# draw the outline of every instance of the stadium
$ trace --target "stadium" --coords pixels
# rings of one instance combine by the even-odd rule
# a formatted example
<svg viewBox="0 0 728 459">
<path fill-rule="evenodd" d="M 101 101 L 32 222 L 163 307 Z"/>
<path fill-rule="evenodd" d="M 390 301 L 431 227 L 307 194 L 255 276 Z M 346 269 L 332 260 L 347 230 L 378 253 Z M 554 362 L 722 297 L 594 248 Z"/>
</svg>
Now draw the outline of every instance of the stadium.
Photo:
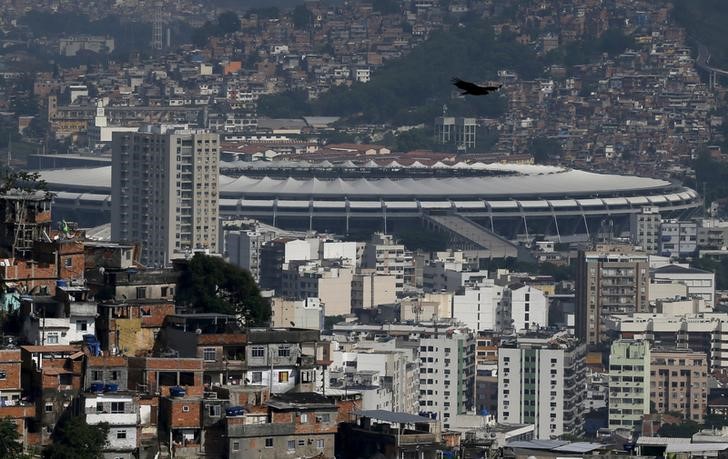
<svg viewBox="0 0 728 459">
<path fill-rule="evenodd" d="M 539 165 L 467 163 L 401 164 L 395 161 L 379 162 L 369 160 L 363 163 L 345 162 L 240 161 L 220 163 L 220 215 L 224 218 L 252 217 L 286 229 L 314 229 L 345 234 L 374 229 L 389 229 L 420 222 L 429 215 L 456 214 L 508 238 L 518 235 L 540 234 L 558 237 L 592 234 L 607 225 L 615 232 L 628 228 L 629 216 L 646 206 L 657 207 L 664 217 L 685 217 L 698 210 L 703 202 L 695 191 L 680 184 L 658 179 L 594 173 L 560 167 Z M 111 166 L 97 168 L 48 170 L 39 171 L 54 194 L 54 219 L 66 218 L 90 226 L 110 221 Z"/>
</svg>

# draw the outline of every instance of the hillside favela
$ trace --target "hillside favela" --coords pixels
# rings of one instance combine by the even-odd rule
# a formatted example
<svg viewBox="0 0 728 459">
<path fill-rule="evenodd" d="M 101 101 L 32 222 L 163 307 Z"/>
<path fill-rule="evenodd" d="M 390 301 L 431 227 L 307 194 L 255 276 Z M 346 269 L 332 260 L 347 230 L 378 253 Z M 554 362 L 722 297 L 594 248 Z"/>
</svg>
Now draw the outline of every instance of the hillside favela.
<svg viewBox="0 0 728 459">
<path fill-rule="evenodd" d="M 387 459 L 728 458 L 728 0 L 0 0 L 0 459 Z"/>
</svg>

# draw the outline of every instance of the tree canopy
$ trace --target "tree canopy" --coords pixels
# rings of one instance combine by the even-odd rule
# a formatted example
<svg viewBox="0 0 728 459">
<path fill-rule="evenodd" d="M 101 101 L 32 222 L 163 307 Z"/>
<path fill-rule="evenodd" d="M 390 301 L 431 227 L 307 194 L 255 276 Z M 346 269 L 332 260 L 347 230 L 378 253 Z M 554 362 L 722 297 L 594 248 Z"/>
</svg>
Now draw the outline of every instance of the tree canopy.
<svg viewBox="0 0 728 459">
<path fill-rule="evenodd" d="M 690 438 L 700 430 L 701 426 L 697 423 L 691 420 L 687 420 L 680 424 L 664 424 L 658 431 L 658 436 L 667 437 Z"/>
<path fill-rule="evenodd" d="M 24 457 L 23 452 L 23 447 L 18 433 L 16 424 L 9 418 L 3 418 L 0 422 L 0 457 L 10 459 L 20 459 Z"/>
<path fill-rule="evenodd" d="M 237 14 L 231 11 L 227 11 L 220 14 L 217 18 L 217 25 L 219 33 L 223 35 L 236 32 L 240 30 L 241 26 L 240 20 Z"/>
<path fill-rule="evenodd" d="M 40 173 L 36 172 L 16 171 L 10 171 L 7 175 L 2 178 L 2 182 L 0 184 L 0 194 L 5 193 L 12 189 L 18 189 L 28 191 L 44 190 L 47 188 L 47 184 L 41 177 Z"/>
<path fill-rule="evenodd" d="M 313 15 L 308 8 L 304 5 L 298 5 L 293 9 L 292 13 L 292 17 L 293 23 L 295 28 L 300 29 L 306 29 L 312 25 L 313 19 Z"/>
<path fill-rule="evenodd" d="M 196 253 L 186 264 L 182 271 L 177 284 L 176 295 L 176 301 L 200 310 L 204 312 L 230 314 L 241 316 L 245 325 L 252 326 L 268 325 L 271 315 L 271 309 L 268 301 L 261 297 L 259 289 L 248 271 L 226 262 L 220 258 Z"/>
<path fill-rule="evenodd" d="M 534 157 L 534 161 L 539 164 L 542 164 L 550 160 L 554 160 L 562 155 L 562 146 L 556 139 L 539 137 L 532 139 L 529 145 L 529 151 Z"/>
<path fill-rule="evenodd" d="M 99 459 L 103 457 L 103 450 L 107 443 L 107 437 L 109 430 L 109 426 L 106 422 L 96 425 L 90 425 L 81 417 L 69 417 L 63 423 L 58 425 L 53 435 L 53 444 L 47 447 L 43 454 L 46 459 Z"/>
</svg>

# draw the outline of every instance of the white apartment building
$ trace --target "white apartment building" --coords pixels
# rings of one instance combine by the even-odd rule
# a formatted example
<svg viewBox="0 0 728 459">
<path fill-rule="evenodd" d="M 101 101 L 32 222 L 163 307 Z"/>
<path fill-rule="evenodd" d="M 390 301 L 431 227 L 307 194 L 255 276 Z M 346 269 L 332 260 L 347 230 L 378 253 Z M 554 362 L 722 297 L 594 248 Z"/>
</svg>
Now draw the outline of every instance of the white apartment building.
<svg viewBox="0 0 728 459">
<path fill-rule="evenodd" d="M 498 351 L 498 405 L 500 409 L 497 422 L 513 424 L 533 424 L 535 428 L 535 439 L 555 439 L 565 434 L 578 435 L 582 434 L 586 394 L 586 346 L 564 332 L 551 336 L 536 334 L 522 335 L 515 339 L 502 343 Z"/>
<path fill-rule="evenodd" d="M 26 342 L 41 345 L 66 345 L 83 340 L 83 336 L 87 334 L 95 334 L 95 322 L 97 314 L 97 304 L 92 302 L 71 302 L 68 306 L 68 313 L 58 311 L 58 307 L 64 309 L 64 305 L 59 305 L 51 311 L 49 305 L 39 305 L 31 304 L 27 314 L 24 319 L 21 331 L 21 338 Z M 24 305 L 23 311 L 27 310 Z"/>
<path fill-rule="evenodd" d="M 640 247 L 647 253 L 652 255 L 657 254 L 660 248 L 659 241 L 661 218 L 658 207 L 643 207 L 640 213 L 632 214 L 630 222 L 632 241 L 636 245 Z"/>
<path fill-rule="evenodd" d="M 710 369 L 723 371 L 728 370 L 728 313 L 695 313 L 673 314 L 641 313 L 626 315 L 617 315 L 609 317 L 606 322 L 607 328 L 624 338 L 649 341 L 656 343 L 668 343 L 675 344 L 679 347 L 689 347 L 692 351 L 705 352 L 708 356 L 708 362 Z"/>
<path fill-rule="evenodd" d="M 515 283 L 508 286 L 503 292 L 497 327 L 498 330 L 512 330 L 517 331 L 528 330 L 534 328 L 542 328 L 548 326 L 548 308 L 549 302 L 547 297 L 544 292 L 534 287 L 520 283 Z"/>
<path fill-rule="evenodd" d="M 365 245 L 365 243 L 357 242 L 324 241 L 322 247 L 321 259 L 337 260 L 341 260 L 343 264 L 348 264 L 354 266 L 361 266 Z"/>
<path fill-rule="evenodd" d="M 197 249 L 206 249 L 212 252 L 218 252 L 219 150 L 219 135 L 197 130 L 174 130 L 161 126 L 141 132 L 113 134 L 112 163 L 112 240 L 142 243 L 141 262 L 149 266 L 167 266 L 175 253 L 188 253 Z"/>
<path fill-rule="evenodd" d="M 107 443 L 104 448 L 104 458 L 135 459 L 140 442 L 139 427 L 141 423 L 140 414 L 140 408 L 137 396 L 127 392 L 106 392 L 102 394 L 84 393 L 80 399 L 80 414 L 85 417 L 86 424 L 97 425 L 101 423 L 108 423 L 109 429 L 107 436 Z"/>
<path fill-rule="evenodd" d="M 393 347 L 389 349 L 371 348 L 356 346 L 346 351 L 342 350 L 336 350 L 332 352 L 332 364 L 330 368 L 332 373 L 339 373 L 341 377 L 337 384 L 338 389 L 350 389 L 362 392 L 363 396 L 361 410 L 382 409 L 413 414 L 417 414 L 420 410 L 419 406 L 418 373 L 419 366 L 411 361 L 411 352 Z"/>
<path fill-rule="evenodd" d="M 276 233 L 272 231 L 257 230 L 247 230 L 225 231 L 225 253 L 228 258 L 230 263 L 248 270 L 258 284 L 260 280 L 260 248 L 266 242 L 275 239 Z"/>
<path fill-rule="evenodd" d="M 697 238 L 698 230 L 698 223 L 694 221 L 664 220 L 660 226 L 660 247 L 659 251 L 660 255 L 672 257 L 680 257 L 693 255 L 697 252 L 698 246 Z"/>
<path fill-rule="evenodd" d="M 343 266 L 336 264 L 328 265 L 316 260 L 311 261 L 293 262 L 282 274 L 282 288 L 280 293 L 281 297 L 297 299 L 319 298 L 325 309 L 326 315 L 331 316 L 351 314 L 353 268 L 349 266 Z"/>
<path fill-rule="evenodd" d="M 695 268 L 676 265 L 666 265 L 652 271 L 652 276 L 655 281 L 668 281 L 682 283 L 687 287 L 687 297 L 698 297 L 703 299 L 708 307 L 713 308 L 715 301 L 715 273 L 702 270 Z"/>
<path fill-rule="evenodd" d="M 419 356 L 420 360 L 419 399 L 419 412 L 434 415 L 442 422 L 445 429 L 450 428 L 450 419 L 459 414 L 465 414 L 474 409 L 475 401 L 475 339 L 471 333 L 456 332 L 456 333 L 433 335 L 420 339 Z"/>
<path fill-rule="evenodd" d="M 364 249 L 363 267 L 374 269 L 380 274 L 390 274 L 395 276 L 397 293 L 403 292 L 405 283 L 405 272 L 413 269 L 413 260 L 406 256 L 404 245 L 395 243 L 393 236 L 380 233 L 375 233 Z"/>
<path fill-rule="evenodd" d="M 325 308 L 318 298 L 314 297 L 308 298 L 301 300 L 291 300 L 278 297 L 274 297 L 271 301 L 272 316 L 271 317 L 272 327 L 283 328 L 293 327 L 303 329 L 323 330 L 324 326 Z"/>
<path fill-rule="evenodd" d="M 452 292 L 469 283 L 478 283 L 482 282 L 488 278 L 488 270 L 472 270 L 468 269 L 468 265 L 458 262 L 438 261 L 431 261 L 423 267 L 423 287 L 425 291 L 432 292 L 440 292 L 445 291 Z"/>
<path fill-rule="evenodd" d="M 464 287 L 453 295 L 452 300 L 452 317 L 455 318 L 471 330 L 475 331 L 488 330 L 496 330 L 498 327 L 498 318 L 500 314 L 500 308 L 501 300 L 503 295 L 504 287 L 498 285 L 491 279 L 487 279 L 482 283 L 477 285 Z"/>
</svg>

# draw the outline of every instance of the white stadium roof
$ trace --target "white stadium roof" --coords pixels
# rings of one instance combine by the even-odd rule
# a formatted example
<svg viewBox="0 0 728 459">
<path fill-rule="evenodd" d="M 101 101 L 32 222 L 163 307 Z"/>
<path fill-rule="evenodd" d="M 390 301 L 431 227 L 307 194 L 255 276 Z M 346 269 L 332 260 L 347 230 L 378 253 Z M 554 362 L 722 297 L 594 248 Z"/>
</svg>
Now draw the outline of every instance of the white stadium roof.
<svg viewBox="0 0 728 459">
<path fill-rule="evenodd" d="M 648 191 L 660 193 L 672 184 L 663 180 L 630 176 L 591 173 L 584 171 L 546 166 L 499 164 L 486 165 L 492 170 L 513 171 L 515 175 L 491 176 L 466 176 L 383 178 L 285 178 L 261 176 L 263 164 L 278 168 L 281 164 L 263 162 L 255 167 L 256 177 L 244 175 L 238 178 L 220 175 L 220 192 L 223 197 L 248 196 L 305 195 L 328 196 L 418 196 L 431 197 L 438 196 L 450 198 L 461 196 L 495 197 L 516 196 L 547 196 L 567 198 L 573 195 L 586 196 L 631 192 L 638 194 Z M 103 190 L 110 194 L 111 182 L 111 165 L 97 168 L 41 170 L 41 175 L 52 191 L 84 189 L 88 192 Z M 660 202 L 666 198 L 648 192 L 650 202 Z M 483 167 L 482 163 L 477 163 L 471 167 L 478 170 Z M 309 169 L 316 164 L 306 164 Z"/>
</svg>

